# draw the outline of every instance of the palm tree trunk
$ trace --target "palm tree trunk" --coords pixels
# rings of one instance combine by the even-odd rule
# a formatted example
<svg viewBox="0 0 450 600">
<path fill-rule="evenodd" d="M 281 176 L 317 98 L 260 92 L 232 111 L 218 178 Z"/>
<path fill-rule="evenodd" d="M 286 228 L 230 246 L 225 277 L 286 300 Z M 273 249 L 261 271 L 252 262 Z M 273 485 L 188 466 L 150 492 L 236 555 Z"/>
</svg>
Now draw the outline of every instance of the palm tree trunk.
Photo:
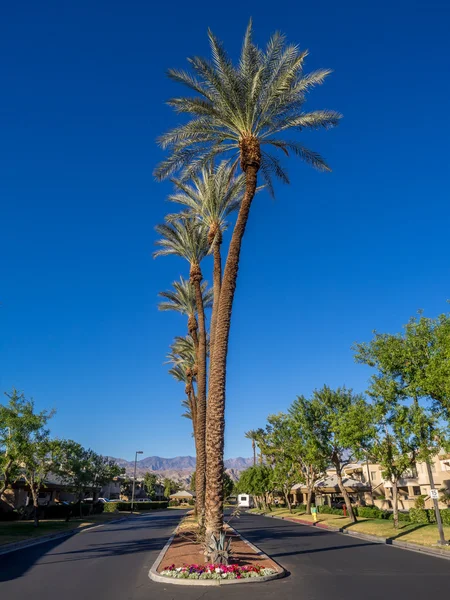
<svg viewBox="0 0 450 600">
<path fill-rule="evenodd" d="M 252 440 L 253 458 L 253 466 L 256 466 L 256 445 L 255 440 Z"/>
<path fill-rule="evenodd" d="M 210 359 L 210 370 L 213 361 L 213 357 L 215 340 L 215 332 L 217 320 L 217 314 L 220 297 L 222 277 L 221 245 L 219 241 L 216 240 L 213 251 L 214 258 L 213 277 L 213 291 L 214 295 L 210 329 L 210 349 L 209 353 Z"/>
<path fill-rule="evenodd" d="M 205 505 L 206 471 L 206 334 L 205 317 L 201 287 L 201 282 L 202 278 L 200 269 L 197 265 L 195 270 L 191 268 L 191 277 L 195 289 L 197 310 L 199 326 L 197 363 L 198 367 L 197 382 L 197 418 L 196 431 L 197 441 L 196 476 L 196 494 L 197 512 L 200 524 L 204 523 Z"/>
<path fill-rule="evenodd" d="M 254 161 L 245 168 L 246 176 L 246 189 L 240 208 L 230 244 L 221 289 L 215 330 L 214 353 L 214 359 L 211 363 L 207 413 L 206 441 L 207 463 L 206 532 L 207 541 L 213 533 L 218 535 L 223 525 L 223 459 L 224 449 L 226 365 L 232 308 L 238 272 L 241 245 L 249 215 L 251 204 L 256 191 L 259 164 Z"/>
</svg>

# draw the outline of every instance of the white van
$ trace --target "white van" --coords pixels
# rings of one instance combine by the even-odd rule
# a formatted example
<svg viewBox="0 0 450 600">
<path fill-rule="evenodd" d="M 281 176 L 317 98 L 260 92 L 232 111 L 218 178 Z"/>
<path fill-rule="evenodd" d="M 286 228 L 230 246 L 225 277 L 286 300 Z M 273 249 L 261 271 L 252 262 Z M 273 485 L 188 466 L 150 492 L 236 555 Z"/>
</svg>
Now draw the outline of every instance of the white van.
<svg viewBox="0 0 450 600">
<path fill-rule="evenodd" d="M 247 494 L 239 494 L 238 497 L 238 506 L 242 508 L 252 508 L 254 505 L 252 496 L 251 496 Z"/>
</svg>

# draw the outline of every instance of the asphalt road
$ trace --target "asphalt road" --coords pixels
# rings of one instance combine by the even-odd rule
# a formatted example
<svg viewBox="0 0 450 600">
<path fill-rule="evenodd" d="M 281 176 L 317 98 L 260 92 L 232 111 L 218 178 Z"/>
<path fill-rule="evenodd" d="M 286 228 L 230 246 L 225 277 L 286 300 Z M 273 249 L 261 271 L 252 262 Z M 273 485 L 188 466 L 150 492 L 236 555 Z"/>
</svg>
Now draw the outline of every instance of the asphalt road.
<svg viewBox="0 0 450 600">
<path fill-rule="evenodd" d="M 450 561 L 376 544 L 330 532 L 263 517 L 245 514 L 234 524 L 248 539 L 256 544 L 291 572 L 288 578 L 263 584 L 226 586 L 220 588 L 182 587 L 154 583 L 148 579 L 148 571 L 175 526 L 181 514 L 167 511 L 116 524 L 112 524 L 74 535 L 70 538 L 45 544 L 0 557 L 0 598 L 11 600 L 32 595 L 34 600 L 45 600 L 55 596 L 62 600 L 196 600 L 202 598 L 248 600 L 299 598 L 303 600 L 403 600 L 430 599 L 445 597 L 450 589 Z"/>
</svg>

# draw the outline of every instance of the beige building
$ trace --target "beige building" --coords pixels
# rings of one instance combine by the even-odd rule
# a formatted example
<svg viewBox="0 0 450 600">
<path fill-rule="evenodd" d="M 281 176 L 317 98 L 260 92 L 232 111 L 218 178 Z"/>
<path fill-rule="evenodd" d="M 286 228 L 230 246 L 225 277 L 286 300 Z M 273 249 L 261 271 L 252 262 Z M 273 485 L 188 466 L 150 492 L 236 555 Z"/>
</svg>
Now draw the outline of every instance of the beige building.
<svg viewBox="0 0 450 600">
<path fill-rule="evenodd" d="M 357 504 L 370 505 L 374 504 L 381 509 L 388 510 L 392 509 L 392 483 L 383 478 L 381 465 L 369 462 L 361 462 L 349 464 L 343 468 L 343 479 L 344 485 L 352 500 Z M 417 496 L 425 496 L 425 508 L 433 508 L 433 502 L 429 495 L 431 487 L 426 463 L 418 463 L 408 470 L 399 481 L 398 489 L 400 510 L 408 510 L 414 507 Z M 441 491 L 447 491 L 450 495 L 450 455 L 442 451 L 431 461 L 431 469 L 434 487 Z M 336 472 L 333 467 L 326 471 L 323 478 L 316 483 L 316 488 L 317 503 L 323 504 L 332 502 L 341 496 L 339 488 L 336 484 Z M 300 484 L 296 484 L 291 491 L 291 498 L 294 504 L 306 503 L 306 488 Z M 442 501 L 442 496 L 439 504 L 440 508 L 447 508 L 450 502 Z"/>
</svg>

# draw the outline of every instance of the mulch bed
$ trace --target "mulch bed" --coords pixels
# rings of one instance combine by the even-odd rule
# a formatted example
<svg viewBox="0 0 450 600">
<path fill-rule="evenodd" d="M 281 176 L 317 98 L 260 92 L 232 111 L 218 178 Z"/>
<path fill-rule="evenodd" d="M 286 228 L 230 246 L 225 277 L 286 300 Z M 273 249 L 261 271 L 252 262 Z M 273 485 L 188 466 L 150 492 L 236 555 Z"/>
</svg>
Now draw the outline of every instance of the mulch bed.
<svg viewBox="0 0 450 600">
<path fill-rule="evenodd" d="M 177 567 L 182 567 L 194 564 L 202 565 L 207 563 L 201 545 L 196 542 L 195 534 L 190 531 L 185 531 L 176 534 L 171 544 L 156 571 L 161 572 L 166 567 L 173 564 Z M 236 533 L 230 530 L 227 536 L 231 537 L 232 541 L 232 553 L 230 564 L 236 564 L 240 566 L 253 565 L 259 565 L 265 568 L 270 568 L 279 572 L 280 568 L 275 562 L 268 558 L 259 555 Z"/>
</svg>

